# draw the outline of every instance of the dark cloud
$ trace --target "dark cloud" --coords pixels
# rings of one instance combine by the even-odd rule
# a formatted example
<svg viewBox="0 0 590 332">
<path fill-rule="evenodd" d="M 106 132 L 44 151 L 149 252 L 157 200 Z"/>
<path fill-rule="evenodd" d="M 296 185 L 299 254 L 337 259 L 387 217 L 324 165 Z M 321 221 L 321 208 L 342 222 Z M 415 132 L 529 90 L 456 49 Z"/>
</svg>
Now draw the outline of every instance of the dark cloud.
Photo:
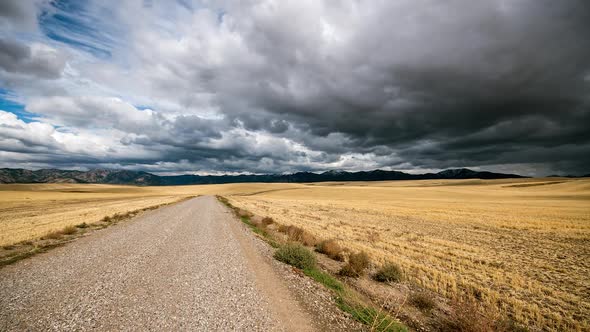
<svg viewBox="0 0 590 332">
<path fill-rule="evenodd" d="M 4 0 L 0 2 L 0 27 L 7 28 L 15 28 L 27 30 L 31 30 L 36 28 L 36 14 L 35 1 L 31 0 L 30 1 L 12 0 Z"/>
<path fill-rule="evenodd" d="M 43 45 L 36 45 L 33 47 L 19 42 L 15 40 L 3 39 L 0 36 L 0 68 L 7 72 L 32 76 L 35 78 L 55 79 L 60 77 L 65 67 L 65 59 L 58 52 L 53 49 Z"/>
<path fill-rule="evenodd" d="M 169 11 L 158 16 L 159 5 L 134 7 L 126 3 L 115 17 L 128 29 L 125 49 L 113 33 L 108 35 L 112 52 L 111 64 L 87 68 L 73 60 L 70 76 L 64 78 L 65 61 L 56 51 L 7 39 L 0 40 L 0 69 L 33 77 L 72 79 L 49 97 L 30 98 L 26 109 L 39 115 L 39 121 L 70 129 L 72 133 L 57 132 L 56 160 L 67 165 L 69 154 L 82 164 L 115 165 L 157 171 L 226 171 L 275 172 L 337 168 L 355 170 L 385 167 L 435 169 L 453 167 L 478 167 L 540 175 L 545 172 L 588 173 L 590 150 L 590 33 L 590 3 L 581 0 L 461 1 L 375 1 L 368 4 L 355 1 L 305 1 L 272 3 L 263 0 L 219 2 L 215 8 L 202 7 Z M 111 26 L 106 18 L 94 19 L 92 6 L 83 5 L 85 21 Z M 130 100 L 147 100 L 162 107 L 139 111 Z M 84 139 L 91 143 L 73 150 L 64 143 Z M 131 19 L 141 12 L 147 18 L 140 23 Z M 111 141 L 96 138 L 108 131 Z M 62 35 L 70 35 L 69 28 L 60 26 Z M 145 22 L 159 22 L 155 27 Z"/>
<path fill-rule="evenodd" d="M 477 2 L 467 5 L 459 0 L 443 4 L 434 1 L 413 5 L 401 6 L 394 2 L 368 14 L 345 44 L 322 55 L 323 43 L 316 38 L 321 32 L 317 21 L 295 26 L 283 22 L 280 10 L 267 17 L 254 17 L 253 28 L 243 30 L 250 45 L 265 62 L 263 67 L 239 68 L 253 79 L 227 84 L 226 77 L 237 73 L 220 71 L 207 82 L 218 93 L 223 111 L 236 117 L 252 130 L 271 129 L 267 117 L 279 117 L 302 129 L 311 139 L 299 137 L 297 141 L 308 141 L 338 133 L 348 136 L 348 150 L 353 152 L 388 151 L 397 153 L 414 166 L 428 168 L 536 162 L 554 163 L 563 160 L 554 156 L 571 157 L 572 171 L 582 172 L 587 165 L 576 161 L 572 154 L 555 152 L 573 145 L 579 153 L 587 148 L 590 138 L 587 128 L 590 118 L 590 5 L 583 1 L 524 1 L 508 4 L 504 2 Z M 294 12 L 290 23 L 301 17 L 309 19 L 308 13 Z M 333 146 L 343 147 L 334 141 Z"/>
</svg>

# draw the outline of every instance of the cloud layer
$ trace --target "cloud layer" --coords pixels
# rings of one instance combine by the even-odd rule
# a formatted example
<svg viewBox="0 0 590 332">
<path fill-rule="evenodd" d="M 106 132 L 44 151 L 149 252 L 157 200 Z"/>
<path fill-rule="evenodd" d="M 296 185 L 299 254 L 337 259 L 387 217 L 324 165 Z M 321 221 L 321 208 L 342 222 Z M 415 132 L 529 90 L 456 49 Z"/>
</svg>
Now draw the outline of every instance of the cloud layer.
<svg viewBox="0 0 590 332">
<path fill-rule="evenodd" d="M 331 169 L 438 169 L 450 167 L 475 167 L 537 175 L 554 172 L 587 173 L 590 160 L 590 33 L 590 6 L 584 1 L 494 1 L 478 2 L 421 0 L 373 1 L 369 4 L 357 1 L 305 1 L 179 2 L 174 6 L 161 1 L 88 2 L 39 2 L 29 7 L 11 0 L 0 6 L 0 17 L 34 17 L 33 24 L 7 23 L 7 33 L 0 34 L 0 82 L 34 119 L 30 124 L 4 111 L 1 118 L 0 146 L 4 166 L 119 167 L 164 172 L 278 172 Z"/>
</svg>

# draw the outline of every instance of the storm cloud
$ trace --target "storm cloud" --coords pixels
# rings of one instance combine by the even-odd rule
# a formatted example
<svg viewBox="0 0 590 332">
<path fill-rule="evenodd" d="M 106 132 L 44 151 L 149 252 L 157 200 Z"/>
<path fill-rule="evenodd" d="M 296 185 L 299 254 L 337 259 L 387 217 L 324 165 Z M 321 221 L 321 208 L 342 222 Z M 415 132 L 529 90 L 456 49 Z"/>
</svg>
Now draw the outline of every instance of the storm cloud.
<svg viewBox="0 0 590 332">
<path fill-rule="evenodd" d="M 28 83 L 23 79 L 12 85 L 12 95 L 34 119 L 34 123 L 53 128 L 53 145 L 37 144 L 13 133 L 3 141 L 4 165 L 56 165 L 60 167 L 118 167 L 163 172 L 282 172 L 335 169 L 360 170 L 379 168 L 411 170 L 474 167 L 533 175 L 552 173 L 588 173 L 590 156 L 590 5 L 585 1 L 434 1 L 280 1 L 255 0 L 238 2 L 186 3 L 171 6 L 164 2 L 123 1 L 67 6 L 62 2 L 32 6 L 41 28 L 25 39 L 14 34 L 0 39 L 0 68 L 8 73 L 55 80 L 50 89 L 45 83 Z M 89 144 L 74 151 L 64 142 L 72 138 Z M 22 122 L 20 131 L 27 132 L 32 124 Z M 81 17 L 60 22 L 59 17 Z"/>
</svg>

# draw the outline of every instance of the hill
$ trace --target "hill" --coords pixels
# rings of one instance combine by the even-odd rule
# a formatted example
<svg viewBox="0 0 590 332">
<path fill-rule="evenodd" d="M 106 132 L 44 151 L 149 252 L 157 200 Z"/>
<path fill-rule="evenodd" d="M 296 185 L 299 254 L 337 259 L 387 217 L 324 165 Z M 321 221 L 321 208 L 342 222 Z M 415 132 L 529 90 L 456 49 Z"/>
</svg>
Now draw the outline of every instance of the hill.
<svg viewBox="0 0 590 332">
<path fill-rule="evenodd" d="M 289 183 L 323 182 L 330 181 L 376 181 L 399 180 L 442 179 L 490 179 L 523 178 L 519 175 L 496 173 L 484 171 L 479 172 L 464 168 L 446 170 L 436 173 L 412 174 L 396 171 L 388 171 L 380 170 L 353 172 L 339 171 L 329 171 L 321 173 L 301 172 L 290 174 L 240 175 L 201 176 L 200 175 L 161 176 L 139 171 L 117 170 L 100 169 L 85 171 L 50 169 L 33 170 L 2 168 L 0 172 L 0 183 L 88 183 L 111 184 L 144 185 L 148 186 L 169 185 L 212 184 L 257 182 L 276 183 L 280 182 Z"/>
</svg>

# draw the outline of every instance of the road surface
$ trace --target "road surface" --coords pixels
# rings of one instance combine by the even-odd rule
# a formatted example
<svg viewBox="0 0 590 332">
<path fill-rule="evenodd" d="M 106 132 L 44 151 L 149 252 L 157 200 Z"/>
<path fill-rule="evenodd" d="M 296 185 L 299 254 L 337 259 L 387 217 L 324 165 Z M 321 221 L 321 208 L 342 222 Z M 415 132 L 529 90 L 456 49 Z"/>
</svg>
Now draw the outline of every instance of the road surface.
<svg viewBox="0 0 590 332">
<path fill-rule="evenodd" d="M 240 330 L 247 331 L 260 330 L 311 331 L 310 319 L 291 296 L 283 283 L 255 249 L 247 232 L 214 197 L 206 196 L 197 198 L 150 212 L 135 219 L 94 233 L 59 248 L 0 269 L 0 331 L 95 330 L 103 331 Z"/>
</svg>

